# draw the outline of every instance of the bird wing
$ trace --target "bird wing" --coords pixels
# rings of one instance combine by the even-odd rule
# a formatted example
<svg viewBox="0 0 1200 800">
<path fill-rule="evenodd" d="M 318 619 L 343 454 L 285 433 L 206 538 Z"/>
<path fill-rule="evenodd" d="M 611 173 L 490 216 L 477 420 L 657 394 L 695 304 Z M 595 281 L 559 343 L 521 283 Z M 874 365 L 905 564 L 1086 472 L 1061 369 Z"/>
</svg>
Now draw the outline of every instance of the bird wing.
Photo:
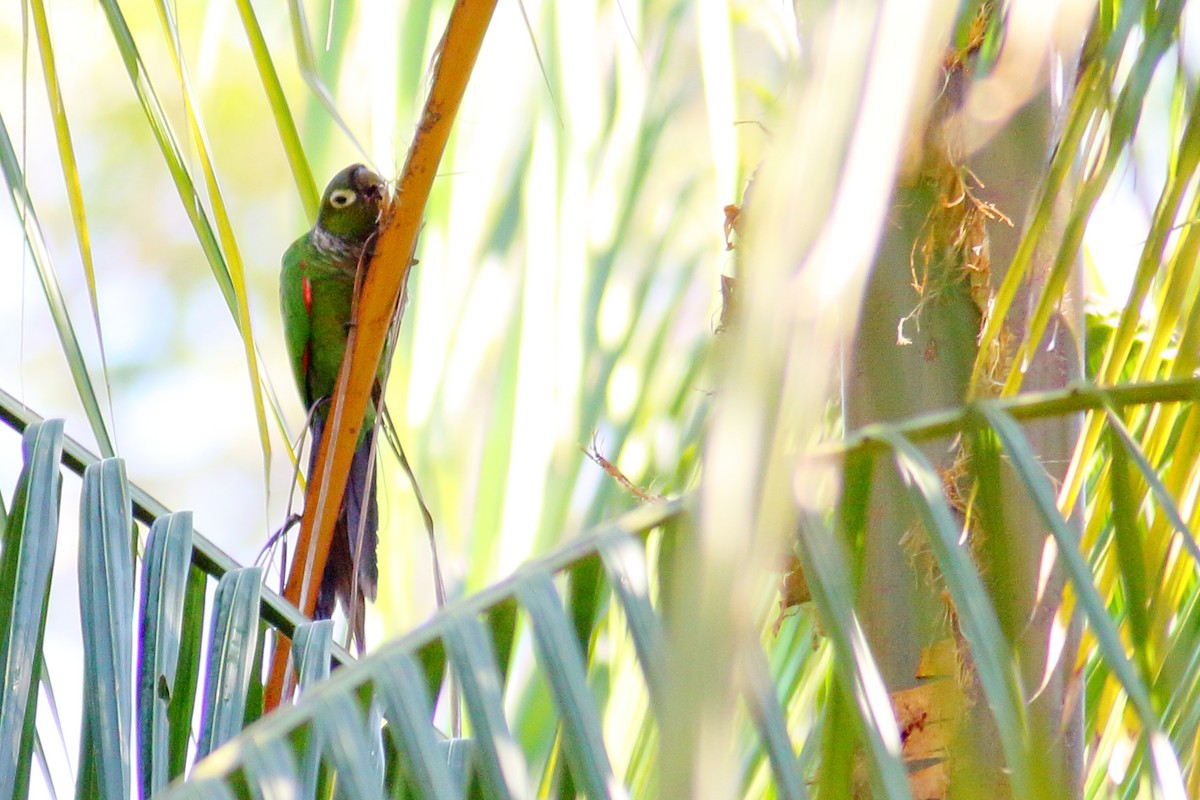
<svg viewBox="0 0 1200 800">
<path fill-rule="evenodd" d="M 290 245 L 283 258 L 280 285 L 281 309 L 286 343 L 295 381 L 307 410 L 316 398 L 312 397 L 308 381 L 308 370 L 311 357 L 312 335 L 311 304 L 312 291 L 305 263 L 312 255 L 307 233 Z"/>
</svg>

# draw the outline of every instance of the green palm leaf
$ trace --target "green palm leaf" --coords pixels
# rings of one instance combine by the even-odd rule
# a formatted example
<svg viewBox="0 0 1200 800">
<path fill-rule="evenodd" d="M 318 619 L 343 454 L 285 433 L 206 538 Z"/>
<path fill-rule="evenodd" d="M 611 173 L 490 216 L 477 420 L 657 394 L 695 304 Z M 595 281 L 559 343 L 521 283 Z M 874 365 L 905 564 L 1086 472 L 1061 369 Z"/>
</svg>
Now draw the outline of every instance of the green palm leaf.
<svg viewBox="0 0 1200 800">
<path fill-rule="evenodd" d="M 186 717 L 180 714 L 174 693 L 180 675 L 188 672 L 189 662 L 195 662 L 195 652 L 182 651 L 184 668 L 179 670 L 185 621 L 184 612 L 188 594 L 192 537 L 192 523 L 190 511 L 159 517 L 151 527 L 143 557 L 138 676 L 138 746 L 143 797 L 162 790 L 177 771 L 171 769 L 171 749 L 172 729 L 183 728 L 190 733 L 190 703 L 184 706 Z M 204 613 L 192 607 L 190 619 L 202 619 Z M 171 713 L 174 702 L 176 714 Z"/>
<path fill-rule="evenodd" d="M 213 608 L 214 622 L 208 650 L 208 666 L 201 738 L 198 749 L 199 758 L 207 755 L 237 733 L 242 727 L 259 629 L 258 625 L 262 572 L 260 568 L 251 567 L 228 572 L 219 580 Z"/>
<path fill-rule="evenodd" d="M 62 421 L 51 421 L 32 425 L 23 437 L 24 464 L 6 524 L 0 563 L 0 659 L 6 690 L 0 694 L 0 794 L 15 797 L 27 797 L 36 712 L 36 692 L 42 665 L 41 652 L 46 623 L 46 609 L 58 530 L 58 506 L 61 483 L 58 463 L 61 457 L 63 434 Z"/>
<path fill-rule="evenodd" d="M 84 472 L 79 551 L 80 603 L 84 644 L 84 691 L 92 696 L 84 710 L 77 784 L 79 795 L 128 796 L 133 724 L 134 693 L 128 677 L 132 674 L 134 587 L 133 556 L 130 543 L 131 509 L 124 464 L 121 459 L 106 459 L 88 467 Z"/>
</svg>

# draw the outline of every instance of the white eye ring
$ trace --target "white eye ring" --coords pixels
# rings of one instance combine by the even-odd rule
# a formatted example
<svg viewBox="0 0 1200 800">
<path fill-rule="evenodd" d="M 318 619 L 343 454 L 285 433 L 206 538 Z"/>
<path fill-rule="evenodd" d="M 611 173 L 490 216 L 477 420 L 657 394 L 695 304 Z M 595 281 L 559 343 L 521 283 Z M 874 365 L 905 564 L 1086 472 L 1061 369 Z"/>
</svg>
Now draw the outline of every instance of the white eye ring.
<svg viewBox="0 0 1200 800">
<path fill-rule="evenodd" d="M 357 196 L 354 191 L 346 189 L 337 189 L 330 194 L 330 204 L 335 208 L 341 209 L 347 207 L 355 201 Z"/>
</svg>

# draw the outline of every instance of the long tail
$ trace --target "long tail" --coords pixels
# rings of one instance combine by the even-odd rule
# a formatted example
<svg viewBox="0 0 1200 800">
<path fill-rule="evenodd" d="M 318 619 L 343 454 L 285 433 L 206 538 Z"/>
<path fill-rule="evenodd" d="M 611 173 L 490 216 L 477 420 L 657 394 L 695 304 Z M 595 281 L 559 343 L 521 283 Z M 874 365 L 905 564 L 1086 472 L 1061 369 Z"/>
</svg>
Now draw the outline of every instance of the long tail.
<svg viewBox="0 0 1200 800">
<path fill-rule="evenodd" d="M 375 434 L 373 428 L 368 428 L 354 454 L 344 496 L 318 593 L 314 619 L 331 618 L 336 603 L 340 601 L 344 612 L 351 623 L 352 636 L 361 652 L 365 644 L 365 599 L 375 600 L 377 590 L 378 573 L 377 554 L 378 532 L 378 506 L 371 453 Z M 312 423 L 313 444 L 309 464 L 309 480 L 314 479 L 316 454 L 326 421 L 318 417 Z"/>
</svg>

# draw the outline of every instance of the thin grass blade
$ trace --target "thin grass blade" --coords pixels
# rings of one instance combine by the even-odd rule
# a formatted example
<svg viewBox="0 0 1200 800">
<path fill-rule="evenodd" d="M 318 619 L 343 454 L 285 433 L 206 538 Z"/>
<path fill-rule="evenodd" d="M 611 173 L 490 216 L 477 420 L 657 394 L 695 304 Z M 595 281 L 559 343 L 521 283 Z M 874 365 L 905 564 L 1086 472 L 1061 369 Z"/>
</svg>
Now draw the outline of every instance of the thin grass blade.
<svg viewBox="0 0 1200 800">
<path fill-rule="evenodd" d="M 312 46 L 303 5 L 299 0 L 289 0 L 288 5 L 293 37 L 293 42 L 301 75 L 321 105 L 346 136 L 351 143 L 364 157 L 369 159 L 364 148 L 340 114 L 333 99 L 320 75 Z"/>
<path fill-rule="evenodd" d="M 1080 603 L 1106 664 L 1125 690 L 1139 715 L 1147 736 L 1152 737 L 1159 732 L 1158 723 L 1147 685 L 1140 679 L 1126 655 L 1120 636 L 1094 584 L 1092 571 L 1080 552 L 1077 539 L 1058 511 L 1052 487 L 1015 420 L 1001 409 L 985 402 L 980 409 L 999 438 L 1022 482 L 1055 540 L 1063 564 L 1075 588 Z M 1152 779 L 1159 783 L 1159 788 L 1169 794 L 1183 788 L 1164 783 L 1180 770 L 1176 763 L 1173 768 L 1156 769 Z M 1168 755 L 1159 748 L 1154 751 L 1155 759 L 1167 759 Z"/>
<path fill-rule="evenodd" d="M 149 72 L 143 63 L 132 34 L 116 0 L 100 0 L 100 4 L 107 17 L 113 38 L 153 134 L 166 161 L 182 203 L 226 303 L 235 320 L 239 319 L 238 301 L 225 259 L 213 230 L 173 129 L 149 79 Z"/>
<path fill-rule="evenodd" d="M 297 128 L 259 23 L 249 0 L 237 0 L 237 7 L 272 114 L 309 224 L 315 223 L 320 200 L 320 195 L 298 133 Z"/>
<path fill-rule="evenodd" d="M 30 0 L 30 9 L 38 44 L 47 96 L 49 102 L 57 146 L 82 265 L 84 272 L 99 351 L 102 372 L 109 407 L 112 408 L 111 387 L 97 294 L 95 271 L 78 169 L 58 77 L 43 0 Z"/>
<path fill-rule="evenodd" d="M 1168 174 L 1152 216 L 1149 231 L 1116 326 L 1104 350 L 1101 363 L 1096 373 L 1096 383 L 1112 384 L 1122 381 L 1122 374 L 1136 361 L 1142 360 L 1134 351 L 1133 346 L 1144 324 L 1142 310 L 1152 288 L 1161 280 L 1160 273 L 1164 267 L 1163 256 L 1181 210 L 1181 205 L 1200 161 L 1200 104 L 1193 104 L 1177 151 L 1171 153 L 1179 159 L 1175 169 Z M 1086 473 L 1084 466 L 1089 463 L 1100 438 L 1104 420 L 1098 415 L 1089 415 L 1082 434 L 1078 457 L 1074 460 L 1061 493 L 1067 500 L 1069 508 L 1074 502 Z M 1198 202 L 1193 198 L 1191 208 L 1185 212 L 1194 217 Z M 1178 338 L 1172 324 L 1171 339 Z M 1159 328 L 1159 314 L 1154 321 Z"/>
<path fill-rule="evenodd" d="M 2 116 L 0 116 L 0 165 L 9 189 L 9 193 L 29 251 L 31 255 L 74 382 L 75 388 L 101 452 L 106 457 L 112 457 L 115 452 L 68 309 L 43 233 L 26 186 L 19 159 L 14 149 Z"/>
<path fill-rule="evenodd" d="M 269 484 L 270 458 L 271 449 L 263 387 L 259 379 L 259 367 L 246 289 L 245 272 L 240 252 L 213 163 L 205 129 L 181 52 L 178 29 L 168 3 L 160 1 L 157 6 L 165 35 L 180 83 L 185 112 L 191 131 L 191 136 L 201 167 L 208 196 L 235 299 L 233 309 L 241 338 L 252 392 L 265 476 Z"/>
<path fill-rule="evenodd" d="M 175 133 L 155 92 L 131 32 L 116 0 L 101 0 L 114 40 L 152 132 L 165 159 L 180 198 L 198 241 L 246 348 L 246 355 L 259 420 L 260 438 L 266 442 L 265 407 L 270 405 L 277 428 L 289 439 L 277 398 L 260 366 L 261 360 L 249 329 L 244 286 L 239 293 L 238 285 L 245 282 L 232 275 L 224 253 L 204 208 L 203 201 L 193 180 Z M 222 230 L 225 239 L 233 240 L 227 224 Z M 264 452 L 269 452 L 269 444 L 264 444 Z M 261 397 L 265 385 L 267 397 Z"/>
<path fill-rule="evenodd" d="M 1080 60 L 1085 64 L 1077 80 L 1070 113 L 1058 142 L 1035 205 L 1036 209 L 995 297 L 985 328 L 980 337 L 979 355 L 974 366 L 971 383 L 973 387 L 981 386 L 988 367 L 988 354 L 998 337 L 1021 285 L 1028 273 L 1035 249 L 1049 225 L 1054 206 L 1068 177 L 1077 171 L 1077 161 L 1085 135 L 1095 130 L 1091 119 L 1093 110 L 1107 106 L 1107 95 L 1111 87 L 1111 78 L 1138 17 L 1135 4 L 1122 4 L 1119 20 L 1101 50 L 1087 54 Z M 1043 309 L 1039 307 L 1031 317 L 1024 341 L 1037 346 L 1045 329 Z M 1022 362 L 1031 352 L 1023 345 L 1005 388 L 1005 394 L 1013 393 L 1019 385 L 1024 366 Z M 1123 118 L 1139 113 L 1142 92 L 1122 92 Z M 1115 155 L 1119 153 L 1130 130 L 1124 124 L 1117 136 L 1111 137 L 1108 148 L 1113 157 L 1105 158 L 1101 166 L 1117 161 Z M 1064 267 L 1055 264 L 1060 291 Z M 1077 252 L 1078 242 L 1071 246 L 1060 248 L 1060 256 L 1069 249 Z M 1102 187 L 1106 180 L 1093 179 L 1094 186 Z M 1040 297 L 1057 296 L 1044 289 Z M 1155 63 L 1161 53 L 1149 53 Z M 1064 265 L 1074 259 L 1073 255 L 1062 259 Z M 1091 205 L 1094 196 L 1080 205 Z"/>
</svg>

